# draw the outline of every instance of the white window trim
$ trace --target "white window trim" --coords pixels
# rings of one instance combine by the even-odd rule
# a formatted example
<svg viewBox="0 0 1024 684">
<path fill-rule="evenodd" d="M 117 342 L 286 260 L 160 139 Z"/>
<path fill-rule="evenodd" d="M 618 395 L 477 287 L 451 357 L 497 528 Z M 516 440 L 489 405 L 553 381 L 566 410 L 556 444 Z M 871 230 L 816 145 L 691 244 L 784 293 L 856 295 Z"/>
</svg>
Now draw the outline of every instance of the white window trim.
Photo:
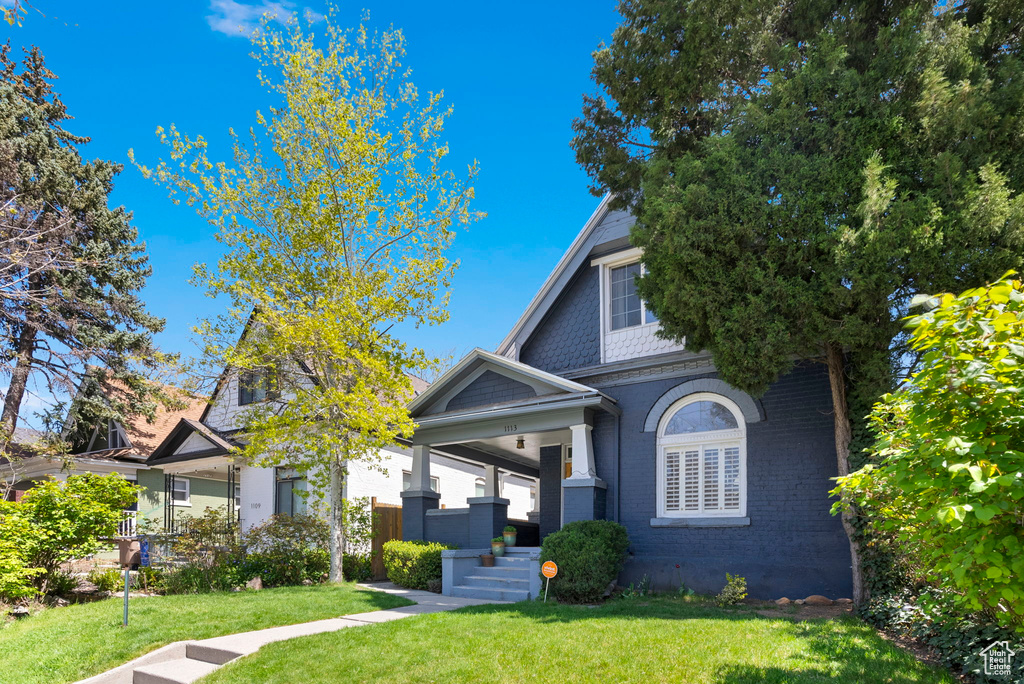
<svg viewBox="0 0 1024 684">
<path fill-rule="evenodd" d="M 695 393 L 682 398 L 667 408 L 659 423 L 657 435 L 657 518 L 687 518 L 691 519 L 746 518 L 747 469 L 746 430 L 743 414 L 736 404 L 722 395 L 711 393 Z M 694 444 L 705 446 L 711 445 L 722 446 L 739 445 L 739 509 L 712 511 L 666 511 L 665 460 L 665 452 L 673 448 Z M 739 427 L 735 429 L 665 436 L 664 432 L 670 419 L 681 408 L 699 401 L 712 401 L 726 407 L 733 414 Z M 680 496 L 685 485 L 680 462 Z M 700 485 L 700 499 L 703 503 L 703 481 Z"/>
<path fill-rule="evenodd" d="M 640 324 L 612 330 L 610 310 L 611 304 L 610 298 L 611 286 L 610 281 L 611 269 L 632 264 L 640 261 L 643 255 L 643 250 L 639 248 L 633 248 L 591 260 L 591 266 L 599 266 L 599 284 L 601 347 L 601 363 L 606 363 L 606 352 L 607 336 L 611 333 L 617 333 L 628 330 L 643 331 L 656 331 L 660 326 L 660 321 L 646 322 L 647 312 L 646 303 L 641 299 L 641 305 Z M 645 268 L 641 264 L 641 275 L 645 272 Z"/>
<path fill-rule="evenodd" d="M 185 500 L 181 501 L 174 499 L 173 492 L 171 498 L 171 505 L 177 507 L 192 507 L 191 498 L 191 483 L 189 478 L 176 475 L 174 481 L 175 485 L 179 482 L 184 482 L 185 486 Z"/>
</svg>

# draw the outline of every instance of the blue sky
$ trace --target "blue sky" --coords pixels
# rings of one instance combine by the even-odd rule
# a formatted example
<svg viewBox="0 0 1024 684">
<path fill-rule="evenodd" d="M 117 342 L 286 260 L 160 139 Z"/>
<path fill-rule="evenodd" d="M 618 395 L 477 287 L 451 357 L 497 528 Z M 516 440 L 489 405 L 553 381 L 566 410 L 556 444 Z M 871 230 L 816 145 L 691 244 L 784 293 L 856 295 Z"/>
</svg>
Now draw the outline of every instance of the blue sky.
<svg viewBox="0 0 1024 684">
<path fill-rule="evenodd" d="M 579 114 L 582 93 L 590 91 L 591 52 L 610 36 L 618 21 L 614 0 L 595 0 L 559 3 L 363 2 L 340 7 L 347 23 L 357 24 L 362 8 L 370 11 L 371 25 L 402 27 L 409 41 L 408 63 L 420 92 L 443 89 L 456 110 L 447 131 L 456 169 L 475 158 L 480 162 L 476 207 L 489 215 L 458 236 L 452 254 L 462 261 L 452 289 L 451 322 L 441 327 L 412 331 L 408 340 L 433 352 L 460 355 L 476 345 L 491 350 L 499 343 L 598 203 L 570 150 L 571 120 Z M 31 11 L 22 27 L 3 27 L 15 49 L 37 44 L 59 79 L 57 88 L 74 119 L 68 126 L 72 132 L 93 137 L 83 154 L 126 163 L 112 200 L 134 211 L 134 221 L 147 244 L 154 273 L 143 295 L 151 311 L 167 319 L 167 327 L 157 340 L 166 350 L 193 354 L 190 328 L 199 317 L 219 313 L 221 306 L 187 283 L 194 262 L 215 260 L 218 252 L 212 228 L 185 207 L 174 206 L 162 191 L 127 163 L 127 151 L 133 147 L 140 162 L 152 164 L 162 154 L 153 130 L 174 123 L 182 130 L 223 142 L 229 128 L 246 129 L 269 100 L 255 80 L 256 64 L 249 56 L 249 41 L 234 29 L 239 23 L 254 22 L 263 11 L 324 11 L 320 3 L 214 0 L 166 3 L 141 1 L 86 3 L 61 0 L 31 0 L 46 17 Z"/>
</svg>

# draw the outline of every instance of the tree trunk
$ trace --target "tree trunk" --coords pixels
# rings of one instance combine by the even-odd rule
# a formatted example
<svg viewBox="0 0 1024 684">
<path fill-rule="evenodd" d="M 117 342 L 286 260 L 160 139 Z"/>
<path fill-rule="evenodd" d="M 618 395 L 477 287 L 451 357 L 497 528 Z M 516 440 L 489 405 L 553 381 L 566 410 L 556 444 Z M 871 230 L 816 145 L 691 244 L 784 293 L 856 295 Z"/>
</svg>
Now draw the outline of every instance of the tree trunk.
<svg viewBox="0 0 1024 684">
<path fill-rule="evenodd" d="M 849 452 L 852 435 L 852 431 L 846 394 L 845 371 L 845 360 L 842 348 L 837 344 L 827 344 L 826 355 L 833 405 L 835 442 L 839 476 L 846 476 L 850 473 Z M 856 530 L 853 523 L 854 511 L 846 509 L 841 516 L 842 524 L 849 540 L 853 587 L 852 599 L 859 608 L 866 599 L 858 544 L 856 540 Z"/>
<path fill-rule="evenodd" d="M 345 534 L 343 501 L 345 470 L 343 460 L 336 455 L 330 466 L 330 494 L 329 498 L 330 516 L 329 542 L 330 556 L 329 582 L 343 582 L 343 560 L 345 541 Z"/>
<path fill-rule="evenodd" d="M 34 349 L 37 332 L 36 326 L 26 321 L 22 327 L 14 347 L 15 362 L 7 392 L 4 398 L 3 412 L 0 416 L 0 453 L 6 452 L 16 427 L 21 406 L 27 386 L 27 381 L 32 370 Z"/>
</svg>

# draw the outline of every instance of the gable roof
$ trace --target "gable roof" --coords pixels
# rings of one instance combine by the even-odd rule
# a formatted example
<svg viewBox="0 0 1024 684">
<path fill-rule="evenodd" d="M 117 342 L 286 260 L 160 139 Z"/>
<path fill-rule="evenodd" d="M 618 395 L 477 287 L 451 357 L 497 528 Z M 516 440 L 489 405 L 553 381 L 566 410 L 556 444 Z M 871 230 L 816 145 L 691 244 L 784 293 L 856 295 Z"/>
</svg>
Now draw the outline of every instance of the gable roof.
<svg viewBox="0 0 1024 684">
<path fill-rule="evenodd" d="M 231 367 L 226 365 L 217 378 L 209 400 L 198 419 L 202 424 L 207 421 L 208 416 L 230 376 Z M 413 388 L 414 397 L 418 396 L 430 386 L 428 382 L 417 376 L 407 374 Z M 254 309 L 247 320 L 239 336 L 240 341 L 244 338 L 255 320 L 256 310 Z M 311 374 L 312 372 L 302 359 L 298 359 L 299 366 Z"/>
<path fill-rule="evenodd" d="M 522 345 L 534 331 L 578 270 L 585 262 L 595 247 L 602 244 L 627 238 L 634 220 L 628 212 L 610 209 L 612 194 L 606 194 L 590 217 L 508 334 L 498 346 L 496 354 L 518 359 Z"/>
<path fill-rule="evenodd" d="M 146 464 L 152 466 L 167 463 L 228 454 L 235 445 L 228 439 L 216 431 L 197 420 L 188 418 L 181 418 L 161 443 L 150 455 L 146 460 Z M 175 453 L 185 442 L 188 438 L 195 434 L 199 435 L 203 440 L 209 444 L 209 448 L 179 454 Z"/>
<path fill-rule="evenodd" d="M 132 446 L 127 447 L 75 453 L 75 457 L 87 454 L 92 458 L 100 455 L 108 459 L 135 459 L 142 460 L 147 459 L 173 429 L 181 418 L 197 418 L 203 411 L 207 402 L 205 398 L 192 396 L 177 388 L 167 385 L 161 385 L 168 393 L 176 396 L 185 404 L 183 408 L 169 408 L 158 402 L 153 422 L 149 422 L 145 416 L 139 415 L 134 417 L 126 424 L 121 424 Z M 117 382 L 109 379 L 104 382 L 109 387 L 100 387 L 101 392 L 116 391 Z"/>
<path fill-rule="evenodd" d="M 591 393 L 596 392 L 592 388 L 533 367 L 515 360 L 486 351 L 479 348 L 474 348 L 454 366 L 446 372 L 425 391 L 414 399 L 409 405 L 410 414 L 414 417 L 426 414 L 430 409 L 440 407 L 441 411 L 445 410 L 448 402 L 462 391 L 472 381 L 488 370 L 492 370 L 500 374 L 528 385 L 539 395 L 545 395 L 559 393 Z"/>
</svg>

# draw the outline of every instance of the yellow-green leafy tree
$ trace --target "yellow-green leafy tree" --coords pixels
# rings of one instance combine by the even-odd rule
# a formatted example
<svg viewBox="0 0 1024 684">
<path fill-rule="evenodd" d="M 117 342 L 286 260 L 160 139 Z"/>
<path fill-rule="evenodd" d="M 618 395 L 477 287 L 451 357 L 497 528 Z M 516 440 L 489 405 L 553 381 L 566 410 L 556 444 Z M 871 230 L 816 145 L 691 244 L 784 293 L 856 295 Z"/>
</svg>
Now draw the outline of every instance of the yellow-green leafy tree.
<svg viewBox="0 0 1024 684">
<path fill-rule="evenodd" d="M 480 217 L 470 209 L 475 162 L 462 177 L 447 166 L 449 146 L 440 138 L 452 110 L 440 92 L 420 96 L 404 63 L 407 43 L 400 29 L 374 30 L 339 27 L 337 9 L 332 8 L 315 33 L 296 18 L 282 26 L 266 21 L 252 37 L 259 78 L 275 101 L 244 137 L 231 132 L 234 153 L 229 161 L 214 160 L 203 137 L 158 129 L 171 157 L 152 168 L 138 167 L 213 224 L 226 251 L 215 266 L 197 265 L 194 280 L 211 295 L 229 300 L 229 312 L 196 328 L 205 350 L 197 365 L 208 373 L 229 367 L 258 399 L 239 416 L 245 431 L 239 457 L 258 465 L 289 465 L 307 474 L 315 492 L 325 492 L 330 515 L 331 582 L 341 580 L 345 536 L 343 506 L 345 476 L 350 462 L 379 463 L 380 449 L 411 435 L 414 426 L 406 407 L 413 394 L 410 376 L 433 369 L 439 360 L 400 339 L 395 328 L 439 324 L 447 319 L 448 288 L 457 262 L 445 256 L 457 229 Z"/>
</svg>

